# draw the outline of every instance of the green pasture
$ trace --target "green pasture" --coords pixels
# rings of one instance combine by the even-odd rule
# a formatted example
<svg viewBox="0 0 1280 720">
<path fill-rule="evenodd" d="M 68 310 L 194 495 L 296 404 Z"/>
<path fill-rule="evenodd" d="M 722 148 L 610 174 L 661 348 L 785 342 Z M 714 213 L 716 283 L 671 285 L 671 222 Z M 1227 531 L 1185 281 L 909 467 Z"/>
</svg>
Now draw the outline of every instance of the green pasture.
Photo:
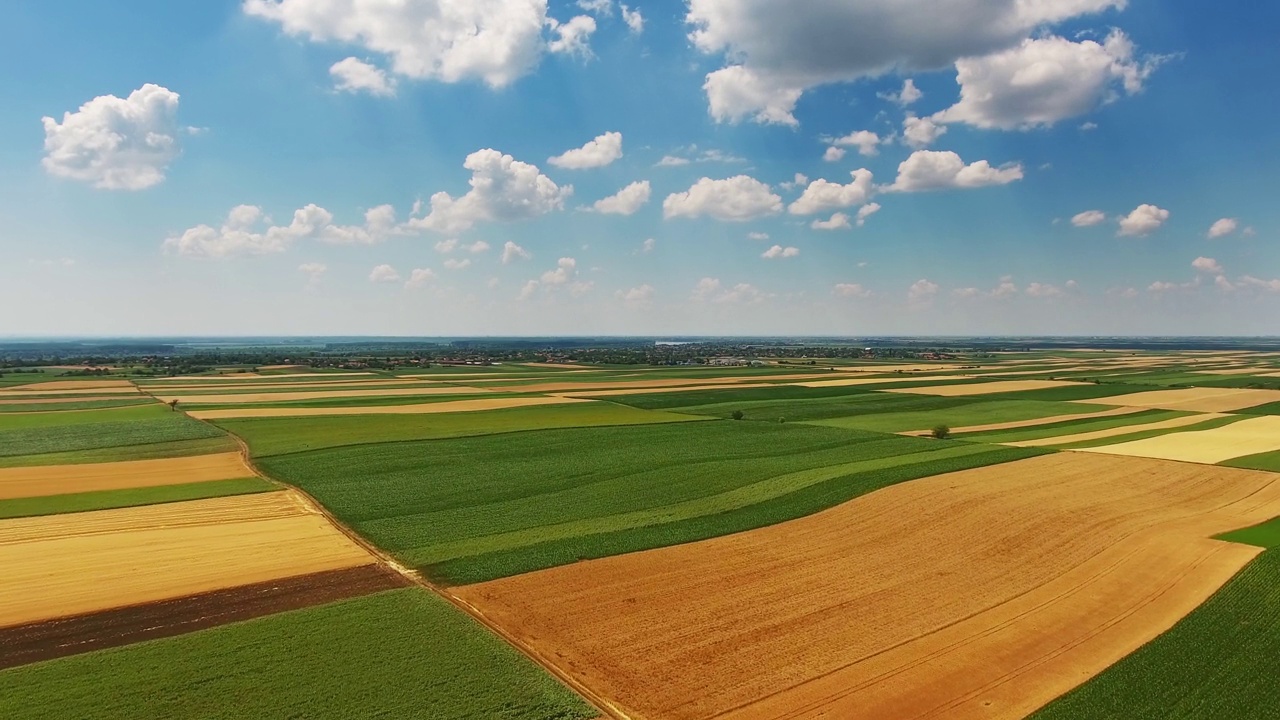
<svg viewBox="0 0 1280 720">
<path fill-rule="evenodd" d="M 498 718 L 505 720 L 585 720 L 599 713 L 510 646 L 440 598 L 414 587 L 278 614 L 168 638 L 88 653 L 0 671 L 0 715 L 10 720 L 117 720 L 123 718 L 201 718 L 205 720 L 255 718 L 304 718 L 314 720 L 361 718 L 431 718 L 435 720 Z"/>
<path fill-rule="evenodd" d="M 6 424 L 16 416 L 6 415 L 0 417 L 0 458 L 116 448 L 121 450 L 119 459 L 134 459 L 129 446 L 146 445 L 176 441 L 223 437 L 222 432 L 216 428 L 165 408 L 153 415 L 141 413 L 129 418 L 55 425 L 41 424 L 12 428 Z M 116 412 L 129 415 L 131 410 L 150 410 L 149 406 L 122 410 L 54 413 L 48 415 L 92 416 L 102 412 Z"/>
<path fill-rule="evenodd" d="M 1280 451 L 1273 451 L 1235 458 L 1220 463 L 1220 465 L 1240 468 L 1262 470 L 1280 473 Z"/>
<path fill-rule="evenodd" d="M 143 405 L 90 410 L 11 413 L 0 415 L 0 437 L 7 431 L 26 429 L 66 427 L 70 426 L 107 423 L 124 423 L 153 420 L 157 418 L 181 416 L 165 405 L 154 401 Z"/>
<path fill-rule="evenodd" d="M 272 491 L 283 489 L 277 485 L 257 477 L 249 478 L 186 483 L 162 486 L 77 493 L 0 500 L 0 519 L 79 512 L 156 504 Z"/>
<path fill-rule="evenodd" d="M 51 402 L 27 404 L 8 402 L 9 398 L 0 398 L 0 413 L 32 413 L 53 412 L 77 410 L 95 410 L 153 404 L 157 402 L 150 397 L 133 394 L 113 399 L 90 401 L 79 401 L 69 398 L 64 402 Z"/>
</svg>

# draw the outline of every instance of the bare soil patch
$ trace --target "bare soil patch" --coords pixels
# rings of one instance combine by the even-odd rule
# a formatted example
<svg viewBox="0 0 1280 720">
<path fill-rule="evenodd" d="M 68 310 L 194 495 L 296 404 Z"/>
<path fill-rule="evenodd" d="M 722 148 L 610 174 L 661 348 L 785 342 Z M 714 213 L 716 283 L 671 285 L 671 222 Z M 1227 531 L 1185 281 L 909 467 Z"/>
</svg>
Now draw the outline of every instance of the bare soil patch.
<svg viewBox="0 0 1280 720">
<path fill-rule="evenodd" d="M 96 491 L 159 486 L 175 484 L 254 477 L 255 473 L 245 463 L 240 452 L 232 452 L 197 456 L 107 463 L 0 468 L 0 499 L 8 499 Z"/>
<path fill-rule="evenodd" d="M 406 405 L 354 407 L 305 408 L 256 408 L 252 407 L 212 410 L 197 410 L 186 413 L 194 418 L 207 420 L 235 418 L 276 417 L 303 417 L 335 415 L 408 414 L 421 414 L 467 412 L 581 402 L 589 402 L 589 400 L 567 397 L 548 396 L 544 397 L 500 397 Z"/>
<path fill-rule="evenodd" d="M 1205 538 L 1280 515 L 1280 475 L 1144 459 L 1065 453 L 907 482 L 803 519 L 702 542 L 586 562 L 451 590 L 486 617 L 636 720 L 720 717 L 765 718 L 1019 718 L 1095 674 L 1174 624 L 1260 551 Z"/>
</svg>

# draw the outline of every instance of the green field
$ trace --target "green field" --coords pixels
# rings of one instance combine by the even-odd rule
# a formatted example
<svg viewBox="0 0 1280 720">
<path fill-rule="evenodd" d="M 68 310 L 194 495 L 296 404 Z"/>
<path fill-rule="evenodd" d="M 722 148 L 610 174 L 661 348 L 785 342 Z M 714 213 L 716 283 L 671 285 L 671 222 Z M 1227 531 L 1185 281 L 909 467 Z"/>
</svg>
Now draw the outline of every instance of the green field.
<svg viewBox="0 0 1280 720">
<path fill-rule="evenodd" d="M 704 423 L 567 429 L 338 448 L 258 459 L 261 468 L 274 477 L 301 487 L 372 542 L 446 583 L 469 583 L 575 561 L 702 539 L 762 526 L 810 514 L 896 482 L 1031 456 L 1039 452 L 957 442 L 952 443 L 790 424 L 717 421 Z"/>
<path fill-rule="evenodd" d="M 495 393 L 473 394 L 402 396 L 371 396 L 327 398 L 323 399 L 269 402 L 235 403 L 200 403 L 192 401 L 180 403 L 180 408 L 185 411 L 224 409 L 265 408 L 312 408 L 335 407 L 364 407 L 412 405 L 501 397 L 537 397 L 537 394 L 517 393 L 504 393 L 500 395 Z"/>
<path fill-rule="evenodd" d="M 1097 412 L 1096 406 L 1060 402 L 1013 400 L 977 400 L 970 398 L 946 398 L 907 395 L 894 397 L 905 397 L 913 400 L 909 403 L 897 403 L 902 409 L 897 411 L 891 404 L 869 403 L 868 411 L 815 420 L 800 420 L 826 426 L 851 428 L 884 432 L 903 432 L 915 430 L 926 430 L 942 423 L 952 428 L 993 423 L 1031 420 L 1062 415 Z"/>
<path fill-rule="evenodd" d="M 38 466 L 111 462 L 129 460 L 140 460 L 168 458 L 207 454 L 238 450 L 239 446 L 233 438 L 221 433 L 215 436 L 186 440 L 169 441 L 38 454 L 6 456 L 0 453 L 0 467 Z"/>
<path fill-rule="evenodd" d="M 1262 453 L 1235 458 L 1221 463 L 1221 465 L 1240 468 L 1262 470 L 1280 473 L 1280 451 Z"/>
<path fill-rule="evenodd" d="M 100 491 L 0 500 L 0 519 L 78 512 L 155 504 L 281 490 L 280 486 L 260 478 L 247 478 L 199 482 L 140 488 Z"/>
<path fill-rule="evenodd" d="M 435 720 L 502 718 L 506 720 L 586 720 L 599 714 L 511 647 L 441 599 L 413 587 L 256 619 L 170 638 L 54 660 L 0 672 L 0 715 L 9 720 L 117 720 L 123 718 L 304 718 L 312 720 L 359 718 L 431 718 Z"/>
<path fill-rule="evenodd" d="M 215 427 L 192 419 L 180 413 L 169 413 L 165 415 L 142 419 L 84 423 L 58 426 L 42 426 L 0 431 L 0 457 L 7 457 L 115 448 L 120 450 L 117 459 L 131 459 L 130 446 L 155 444 L 162 442 L 220 437 L 222 433 Z"/>
<path fill-rule="evenodd" d="M 956 436 L 964 439 L 995 443 L 1026 441 L 1104 430 L 1121 427 L 1162 421 L 1194 414 L 1188 412 L 1161 410 L 1153 409 L 1115 416 L 1069 420 L 1023 428 L 962 433 Z"/>
<path fill-rule="evenodd" d="M 109 423 L 126 423 L 180 415 L 161 403 L 151 402 L 147 404 L 125 407 L 78 411 L 13 413 L 0 415 L 0 433 L 16 430 L 63 427 L 88 424 Z"/>
<path fill-rule="evenodd" d="M 291 418 L 255 418 L 219 420 L 215 424 L 245 439 L 256 458 L 338 446 L 469 436 L 563 427 L 628 425 L 692 421 L 706 418 L 639 410 L 609 403 L 575 403 L 487 411 L 409 415 L 367 415 Z"/>
<path fill-rule="evenodd" d="M 69 398 L 64 402 L 48 402 L 36 404 L 24 404 L 8 402 L 6 398 L 0 398 L 0 413 L 33 413 L 76 410 L 88 410 L 154 404 L 155 400 L 149 397 L 133 394 L 114 399 L 90 401 L 78 401 Z"/>
<path fill-rule="evenodd" d="M 1273 520 L 1269 528 L 1228 534 L 1272 547 L 1261 555 L 1206 602 L 1167 631 L 1088 682 L 1032 715 L 1037 720 L 1076 720 L 1080 718 L 1110 718 L 1129 720 L 1251 720 L 1276 716 L 1280 703 L 1280 682 L 1276 681 L 1275 659 L 1280 656 L 1280 548 L 1280 529 Z"/>
</svg>

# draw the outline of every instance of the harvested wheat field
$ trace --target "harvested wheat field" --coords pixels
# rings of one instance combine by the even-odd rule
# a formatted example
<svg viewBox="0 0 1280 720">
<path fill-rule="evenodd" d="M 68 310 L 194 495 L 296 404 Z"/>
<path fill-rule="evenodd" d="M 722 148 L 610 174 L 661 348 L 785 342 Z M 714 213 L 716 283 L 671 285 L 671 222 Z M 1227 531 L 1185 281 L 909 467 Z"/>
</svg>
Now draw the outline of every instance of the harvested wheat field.
<svg viewBox="0 0 1280 720">
<path fill-rule="evenodd" d="M 0 521 L 0 566 L 6 570 L 0 580 L 0 627 L 151 602 L 304 574 L 370 564 L 373 558 L 334 527 L 292 490 L 122 509 Z"/>
<path fill-rule="evenodd" d="M 166 402 L 177 400 L 184 403 L 227 404 L 266 402 L 279 402 L 359 397 L 376 397 L 478 394 L 493 392 L 487 389 L 458 386 L 434 385 L 419 388 L 310 391 L 231 394 L 161 395 L 155 396 Z"/>
<path fill-rule="evenodd" d="M 204 420 L 269 417 L 303 417 L 337 415 L 410 414 L 466 412 L 583 402 L 590 402 L 589 400 L 567 397 L 549 396 L 545 397 L 500 397 L 406 405 L 350 407 L 292 408 L 256 408 L 252 407 L 209 410 L 196 410 L 186 413 L 192 417 Z"/>
<path fill-rule="evenodd" d="M 9 499 L 97 491 L 147 487 L 184 483 L 200 482 L 254 477 L 255 473 L 246 465 L 240 453 L 231 452 L 206 455 L 106 463 L 0 468 L 0 499 Z"/>
<path fill-rule="evenodd" d="M 899 484 L 812 516 L 762 529 L 695 543 L 580 563 L 452 590 L 526 647 L 634 718 L 1019 718 L 1082 682 L 1167 629 L 1261 551 L 1206 538 L 1280 515 L 1280 475 L 1146 459 L 1063 453 Z"/>
<path fill-rule="evenodd" d="M 1147 411 L 1149 408 L 1129 407 L 1122 407 L 1096 412 L 1084 412 L 1021 420 L 950 428 L 952 433 L 982 432 L 999 430 L 1027 428 L 1067 421 L 1089 419 L 1125 415 Z M 928 429 L 917 430 L 898 433 L 904 435 L 928 435 L 932 431 Z"/>
<path fill-rule="evenodd" d="M 1178 389 L 1150 391 L 1078 401 L 1086 403 L 1109 405 L 1139 406 L 1151 408 L 1205 412 L 1228 412 L 1280 401 L 1280 390 L 1193 387 Z"/>
<path fill-rule="evenodd" d="M 1120 426 L 1094 431 L 1075 433 L 1032 440 L 1008 442 L 1002 444 L 1024 447 L 1038 447 L 1064 445 L 1072 443 L 1090 441 L 1154 430 L 1173 429 L 1216 419 L 1230 417 L 1226 414 L 1212 413 L 1203 413 L 1154 422 Z M 1177 437 L 1185 437 L 1185 434 L 1178 434 Z"/>
<path fill-rule="evenodd" d="M 952 397 L 1015 392 L 1079 385 L 1079 383 L 1064 381 L 1036 380 L 1009 380 L 957 385 L 923 386 L 886 390 L 886 392 L 906 393 Z"/>
<path fill-rule="evenodd" d="M 1243 456 L 1280 450 L 1280 416 L 1262 416 L 1242 420 L 1217 428 L 1179 433 L 1086 449 L 1087 452 L 1134 456 L 1212 464 Z"/>
</svg>

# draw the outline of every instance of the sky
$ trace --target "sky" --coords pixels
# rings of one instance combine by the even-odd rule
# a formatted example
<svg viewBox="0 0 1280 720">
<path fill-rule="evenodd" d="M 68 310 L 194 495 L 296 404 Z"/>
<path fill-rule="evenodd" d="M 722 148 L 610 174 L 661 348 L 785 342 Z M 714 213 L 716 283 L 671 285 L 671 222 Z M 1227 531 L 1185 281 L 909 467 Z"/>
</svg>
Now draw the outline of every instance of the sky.
<svg viewBox="0 0 1280 720">
<path fill-rule="evenodd" d="M 8 0 L 0 42 L 0 213 L 0 336 L 127 335 L 1271 335 L 1280 334 L 1280 220 L 1276 158 L 1280 158 L 1278 4 L 1179 0 L 691 0 L 134 0 L 124 5 L 84 0 Z"/>
</svg>

